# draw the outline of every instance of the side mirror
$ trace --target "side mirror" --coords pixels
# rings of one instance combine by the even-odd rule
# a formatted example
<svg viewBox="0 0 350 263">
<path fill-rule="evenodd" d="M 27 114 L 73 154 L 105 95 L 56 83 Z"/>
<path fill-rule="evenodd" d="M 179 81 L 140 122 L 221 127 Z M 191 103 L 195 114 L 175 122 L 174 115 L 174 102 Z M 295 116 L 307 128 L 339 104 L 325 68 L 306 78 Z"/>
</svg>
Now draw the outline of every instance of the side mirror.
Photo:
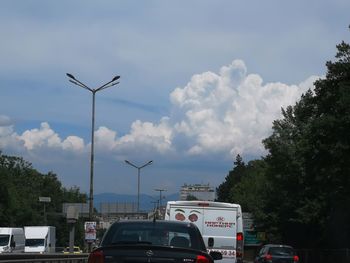
<svg viewBox="0 0 350 263">
<path fill-rule="evenodd" d="M 16 244 L 15 241 L 11 241 L 10 247 L 15 248 Z"/>
<path fill-rule="evenodd" d="M 214 246 L 214 238 L 213 237 L 209 237 L 208 240 L 208 247 L 210 248 Z"/>
<path fill-rule="evenodd" d="M 222 253 L 221 253 L 217 251 L 212 251 L 209 253 L 210 255 L 213 259 L 214 260 L 220 260 L 224 257 L 222 257 Z"/>
<path fill-rule="evenodd" d="M 93 245 L 92 248 L 92 250 L 94 250 L 98 248 L 98 246 L 97 245 Z"/>
</svg>

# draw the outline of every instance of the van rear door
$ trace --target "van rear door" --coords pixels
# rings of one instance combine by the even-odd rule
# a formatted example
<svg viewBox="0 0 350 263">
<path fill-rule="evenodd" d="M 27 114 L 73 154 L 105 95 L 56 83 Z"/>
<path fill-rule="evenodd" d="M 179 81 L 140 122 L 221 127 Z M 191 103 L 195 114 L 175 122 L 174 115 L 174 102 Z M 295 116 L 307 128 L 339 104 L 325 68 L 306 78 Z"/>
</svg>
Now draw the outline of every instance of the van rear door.
<svg viewBox="0 0 350 263">
<path fill-rule="evenodd" d="M 228 262 L 232 263 L 237 262 L 242 262 L 243 254 L 243 230 L 242 213 L 240 205 L 236 204 L 228 203 L 205 201 L 168 201 L 166 211 L 165 220 L 174 220 L 191 222 L 197 225 L 203 237 L 206 246 L 209 251 L 217 251 L 221 252 L 223 256 L 223 260 L 220 261 L 221 263 Z"/>
<path fill-rule="evenodd" d="M 204 218 L 203 220 L 204 224 L 202 234 L 207 247 L 210 251 L 212 250 L 221 252 L 224 258 L 236 259 L 236 248 L 237 226 L 237 209 L 232 207 L 228 208 L 220 207 L 206 207 L 204 214 Z M 212 246 L 209 246 L 209 243 L 212 243 Z M 210 240 L 211 238 L 211 242 L 207 242 Z"/>
</svg>

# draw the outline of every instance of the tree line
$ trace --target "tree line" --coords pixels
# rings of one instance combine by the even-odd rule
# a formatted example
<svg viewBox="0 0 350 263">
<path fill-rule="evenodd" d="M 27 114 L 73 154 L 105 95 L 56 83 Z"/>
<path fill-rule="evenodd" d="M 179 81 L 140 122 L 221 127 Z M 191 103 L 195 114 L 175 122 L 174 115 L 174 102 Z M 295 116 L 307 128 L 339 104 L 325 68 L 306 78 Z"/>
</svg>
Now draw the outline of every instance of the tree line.
<svg viewBox="0 0 350 263">
<path fill-rule="evenodd" d="M 47 225 L 56 226 L 56 235 L 57 241 L 56 246 L 61 247 L 69 246 L 69 226 L 66 220 L 66 215 L 62 214 L 62 204 L 66 202 L 75 203 L 85 203 L 87 199 L 86 194 L 81 194 L 78 187 L 65 188 L 57 178 L 57 175 L 52 172 L 45 174 L 40 173 L 32 167 L 32 164 L 19 157 L 3 155 L 0 151 L 0 227 L 17 227 Z M 79 219 L 76 228 L 76 244 L 83 247 L 84 241 L 84 224 L 83 219 Z M 44 203 L 39 202 L 39 197 L 51 197 L 51 202 L 45 204 L 45 215 L 44 212 Z"/>
<path fill-rule="evenodd" d="M 285 242 L 300 248 L 350 248 L 350 242 L 350 68 L 350 45 L 344 42 L 338 45 L 335 60 L 326 62 L 327 72 L 325 77 L 314 82 L 315 89 L 306 92 L 295 105 L 282 109 L 282 118 L 274 121 L 271 135 L 262 141 L 268 154 L 260 159 L 250 161 L 246 164 L 240 155 L 236 156 L 233 168 L 226 177 L 224 182 L 217 187 L 217 200 L 242 204 L 243 211 L 250 212 L 254 215 L 256 229 L 267 233 L 268 242 Z"/>
</svg>

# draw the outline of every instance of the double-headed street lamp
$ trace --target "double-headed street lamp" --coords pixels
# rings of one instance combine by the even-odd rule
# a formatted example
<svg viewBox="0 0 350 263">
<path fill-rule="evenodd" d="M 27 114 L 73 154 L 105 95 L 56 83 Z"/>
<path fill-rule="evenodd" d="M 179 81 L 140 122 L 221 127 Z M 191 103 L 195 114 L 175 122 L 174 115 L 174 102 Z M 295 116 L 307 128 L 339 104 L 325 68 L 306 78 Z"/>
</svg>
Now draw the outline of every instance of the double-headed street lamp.
<svg viewBox="0 0 350 263">
<path fill-rule="evenodd" d="M 129 161 L 127 160 L 125 160 L 125 164 L 126 162 L 127 164 L 132 166 L 137 169 L 138 169 L 138 184 L 137 201 L 137 212 L 139 212 L 140 198 L 140 170 L 145 167 L 153 163 L 153 161 L 152 160 L 148 162 L 141 166 L 137 166 Z"/>
<path fill-rule="evenodd" d="M 66 73 L 68 77 L 70 82 L 91 92 L 92 94 L 92 119 L 91 140 L 91 145 L 90 166 L 90 184 L 89 205 L 89 220 L 93 220 L 93 186 L 94 164 L 94 145 L 95 113 L 95 95 L 97 92 L 102 90 L 113 86 L 118 84 L 120 82 L 116 82 L 120 77 L 121 76 L 116 76 L 110 81 L 95 89 L 92 89 L 74 77 L 72 74 Z"/>
</svg>

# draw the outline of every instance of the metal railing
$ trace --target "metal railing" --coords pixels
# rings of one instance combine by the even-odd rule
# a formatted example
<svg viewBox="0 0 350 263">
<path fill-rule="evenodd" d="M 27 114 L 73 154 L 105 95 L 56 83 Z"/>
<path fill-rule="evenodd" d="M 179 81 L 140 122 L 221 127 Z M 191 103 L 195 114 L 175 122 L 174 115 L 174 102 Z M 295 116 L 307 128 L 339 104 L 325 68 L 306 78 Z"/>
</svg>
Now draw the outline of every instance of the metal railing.
<svg viewBox="0 0 350 263">
<path fill-rule="evenodd" d="M 45 254 L 33 253 L 9 253 L 7 254 L 0 254 L 0 263 L 6 262 L 9 263 L 25 263 L 23 262 L 30 263 L 87 263 L 89 253 L 75 254 L 50 253 Z"/>
</svg>

